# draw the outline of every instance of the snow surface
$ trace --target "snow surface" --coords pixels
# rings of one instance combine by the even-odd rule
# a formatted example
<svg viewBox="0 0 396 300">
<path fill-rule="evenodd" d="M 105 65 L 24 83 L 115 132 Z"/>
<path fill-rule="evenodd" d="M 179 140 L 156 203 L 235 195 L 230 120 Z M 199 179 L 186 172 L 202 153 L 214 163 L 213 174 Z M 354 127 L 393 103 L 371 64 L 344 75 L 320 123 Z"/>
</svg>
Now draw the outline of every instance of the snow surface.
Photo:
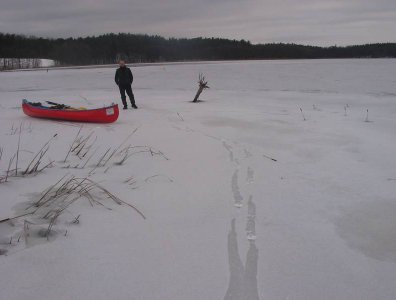
<svg viewBox="0 0 396 300">
<path fill-rule="evenodd" d="M 85 124 L 81 132 L 86 137 L 92 130 L 97 152 L 84 169 L 66 168 L 82 162 L 72 153 L 65 164 L 63 161 L 79 129 L 80 124 L 33 119 L 24 115 L 20 108 L 22 98 L 37 101 L 51 100 L 78 106 L 95 107 L 119 101 L 118 91 L 113 82 L 114 70 L 109 68 L 0 73 L 0 146 L 3 150 L 0 169 L 3 174 L 18 145 L 18 131 L 22 123 L 20 165 L 25 165 L 49 138 L 57 133 L 45 158 L 55 161 L 52 167 L 35 176 L 11 179 L 0 185 L 0 220 L 21 214 L 21 204 L 38 199 L 40 193 L 66 175 L 86 176 L 109 147 L 115 148 L 137 128 L 126 144 L 150 147 L 160 155 L 143 152 L 134 154 L 121 166 L 114 164 L 118 158 L 92 172 L 91 178 L 125 201 L 134 205 L 146 215 L 145 220 L 128 206 L 106 202 L 107 209 L 99 205 L 91 206 L 87 200 L 78 201 L 59 219 L 49 240 L 38 235 L 23 238 L 23 219 L 0 223 L 0 298 L 9 300 L 20 299 L 195 299 L 396 299 L 396 60 L 336 60 L 264 61 L 145 66 L 133 68 L 135 79 L 134 90 L 139 110 L 121 111 L 119 121 L 110 125 Z M 200 72 L 204 73 L 212 89 L 203 91 L 201 104 L 190 103 L 197 89 L 197 79 Z M 79 215 L 79 224 L 71 222 Z"/>
<path fill-rule="evenodd" d="M 55 61 L 54 60 L 46 59 L 40 59 L 40 67 L 53 67 L 55 65 Z"/>
</svg>

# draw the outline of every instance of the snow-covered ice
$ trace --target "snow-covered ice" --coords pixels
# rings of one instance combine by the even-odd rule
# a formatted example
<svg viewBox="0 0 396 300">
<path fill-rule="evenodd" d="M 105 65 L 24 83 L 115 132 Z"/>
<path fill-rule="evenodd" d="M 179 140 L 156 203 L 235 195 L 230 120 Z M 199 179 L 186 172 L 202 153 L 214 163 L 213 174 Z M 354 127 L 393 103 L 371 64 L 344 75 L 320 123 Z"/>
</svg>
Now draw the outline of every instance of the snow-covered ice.
<svg viewBox="0 0 396 300">
<path fill-rule="evenodd" d="M 65 176 L 89 177 L 122 200 L 137 207 L 146 216 L 145 220 L 130 207 L 103 199 L 104 207 L 83 199 L 70 206 L 55 223 L 48 240 L 44 236 L 41 223 L 30 222 L 30 216 L 0 223 L 0 298 L 9 300 L 30 299 L 162 299 L 263 299 L 396 299 L 396 60 L 312 60 L 229 62 L 143 66 L 134 67 L 134 90 L 139 110 L 121 111 L 119 121 L 113 124 L 84 124 L 80 134 L 86 138 L 91 132 L 92 159 L 84 165 L 88 157 L 73 153 L 63 162 L 81 124 L 27 118 L 20 109 L 22 99 L 61 102 L 77 106 L 95 107 L 119 101 L 118 91 L 113 81 L 114 68 L 48 70 L 0 73 L 0 172 L 6 172 L 10 158 L 15 154 L 20 136 L 20 166 L 25 166 L 42 145 L 55 135 L 43 162 L 54 161 L 53 166 L 34 176 L 11 178 L 0 186 L 0 220 L 21 214 L 29 202 L 40 199 L 40 193 Z M 94 167 L 108 148 L 116 149 L 136 128 L 137 130 L 125 143 L 129 150 L 111 159 L 106 166 Z M 197 89 L 197 78 L 201 71 L 209 81 L 210 89 L 203 92 L 201 104 L 190 103 Z"/>
</svg>

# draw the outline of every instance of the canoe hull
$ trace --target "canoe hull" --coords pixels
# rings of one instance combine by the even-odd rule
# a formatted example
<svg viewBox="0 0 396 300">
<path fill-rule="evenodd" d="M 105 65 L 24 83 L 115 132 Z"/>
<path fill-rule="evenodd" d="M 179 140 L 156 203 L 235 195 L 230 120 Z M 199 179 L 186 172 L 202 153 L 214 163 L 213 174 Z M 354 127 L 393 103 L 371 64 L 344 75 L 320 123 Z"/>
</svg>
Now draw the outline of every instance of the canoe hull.
<svg viewBox="0 0 396 300">
<path fill-rule="evenodd" d="M 49 119 L 53 119 L 67 121 L 79 122 L 100 123 L 110 123 L 114 122 L 118 119 L 119 113 L 119 109 L 117 104 L 107 107 L 97 109 L 83 110 L 74 110 L 56 109 L 52 109 L 44 107 L 36 106 L 31 105 L 27 100 L 23 100 L 22 107 L 25 114 L 31 117 Z"/>
</svg>

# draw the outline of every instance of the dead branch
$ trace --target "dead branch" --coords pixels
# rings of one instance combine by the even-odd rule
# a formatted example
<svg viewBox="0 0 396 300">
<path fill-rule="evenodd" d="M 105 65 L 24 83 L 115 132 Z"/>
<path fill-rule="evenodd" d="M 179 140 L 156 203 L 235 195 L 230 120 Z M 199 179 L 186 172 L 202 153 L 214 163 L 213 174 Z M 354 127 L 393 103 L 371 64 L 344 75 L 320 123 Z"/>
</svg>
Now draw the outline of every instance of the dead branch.
<svg viewBox="0 0 396 300">
<path fill-rule="evenodd" d="M 199 79 L 198 83 L 199 85 L 198 90 L 195 96 L 193 101 L 194 103 L 198 102 L 199 97 L 205 88 L 206 89 L 211 88 L 208 85 L 208 81 L 205 81 L 205 75 L 204 77 L 202 73 L 199 74 Z"/>
</svg>

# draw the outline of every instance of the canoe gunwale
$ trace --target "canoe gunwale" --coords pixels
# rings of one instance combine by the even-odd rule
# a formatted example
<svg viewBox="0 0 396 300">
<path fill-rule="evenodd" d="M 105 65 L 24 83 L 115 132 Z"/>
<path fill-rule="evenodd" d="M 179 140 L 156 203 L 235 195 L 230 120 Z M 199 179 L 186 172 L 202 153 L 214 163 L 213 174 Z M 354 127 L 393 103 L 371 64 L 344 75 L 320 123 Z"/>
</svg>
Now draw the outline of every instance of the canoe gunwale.
<svg viewBox="0 0 396 300">
<path fill-rule="evenodd" d="M 32 103 L 25 99 L 23 99 L 23 104 L 25 104 L 35 109 L 46 110 L 52 111 L 69 112 L 87 112 L 91 111 L 100 110 L 111 108 L 112 108 L 119 105 L 118 104 L 114 104 L 100 108 L 90 109 L 78 110 L 77 108 L 76 110 L 70 109 L 53 109 L 47 106 L 35 106 L 31 104 Z"/>
</svg>

